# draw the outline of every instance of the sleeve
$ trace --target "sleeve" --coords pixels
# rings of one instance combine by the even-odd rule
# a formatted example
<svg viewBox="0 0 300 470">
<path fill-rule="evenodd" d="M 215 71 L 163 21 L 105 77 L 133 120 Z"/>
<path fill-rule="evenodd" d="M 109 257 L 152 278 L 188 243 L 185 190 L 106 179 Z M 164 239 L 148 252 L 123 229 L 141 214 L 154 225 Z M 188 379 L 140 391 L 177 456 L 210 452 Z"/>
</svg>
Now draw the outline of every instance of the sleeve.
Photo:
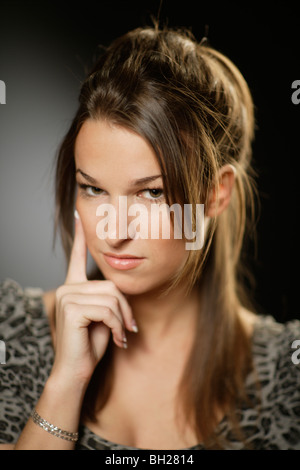
<svg viewBox="0 0 300 470">
<path fill-rule="evenodd" d="M 49 374 L 52 362 L 51 353 L 51 336 L 47 317 L 43 306 L 41 289 L 24 289 L 16 282 L 10 279 L 6 279 L 0 283 L 0 337 L 2 352 L 2 360 L 0 366 L 0 443 L 15 443 L 27 421 L 31 412 L 43 389 L 46 380 Z"/>
</svg>

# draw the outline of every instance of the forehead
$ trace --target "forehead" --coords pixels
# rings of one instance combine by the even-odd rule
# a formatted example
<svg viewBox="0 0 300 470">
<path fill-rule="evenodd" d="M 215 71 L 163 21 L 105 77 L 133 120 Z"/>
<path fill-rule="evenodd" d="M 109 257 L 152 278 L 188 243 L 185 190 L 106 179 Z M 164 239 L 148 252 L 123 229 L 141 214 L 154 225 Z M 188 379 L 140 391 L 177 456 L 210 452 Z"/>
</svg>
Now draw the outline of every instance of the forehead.
<svg viewBox="0 0 300 470">
<path fill-rule="evenodd" d="M 155 154 L 152 148 L 148 142 L 136 133 L 123 127 L 117 126 L 103 120 L 89 120 L 85 121 L 80 130 L 75 143 L 75 157 L 76 167 L 84 167 L 87 174 L 89 169 L 95 171 L 99 170 L 107 172 L 113 171 L 118 172 L 118 177 L 122 177 L 123 174 L 127 176 L 143 177 L 147 176 L 147 173 L 155 171 L 160 174 L 160 167 Z"/>
</svg>

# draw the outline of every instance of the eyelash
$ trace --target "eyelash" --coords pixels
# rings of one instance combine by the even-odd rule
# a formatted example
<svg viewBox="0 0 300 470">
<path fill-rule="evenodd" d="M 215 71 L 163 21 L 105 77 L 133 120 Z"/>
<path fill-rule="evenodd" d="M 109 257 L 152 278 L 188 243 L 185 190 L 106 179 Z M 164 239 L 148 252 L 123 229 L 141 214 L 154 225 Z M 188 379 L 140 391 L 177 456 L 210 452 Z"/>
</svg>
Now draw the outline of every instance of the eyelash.
<svg viewBox="0 0 300 470">
<path fill-rule="evenodd" d="M 81 189 L 81 193 L 84 197 L 89 198 L 93 198 L 101 195 L 101 193 L 100 193 L 93 195 L 90 194 L 86 191 L 89 189 L 102 191 L 104 191 L 99 188 L 89 185 L 82 183 L 77 183 L 80 189 Z M 164 197 L 163 190 L 162 188 L 146 188 L 142 190 L 139 192 L 152 191 L 161 191 L 162 194 L 158 197 L 154 198 L 145 198 L 148 200 L 152 202 L 157 203 L 161 202 Z"/>
</svg>

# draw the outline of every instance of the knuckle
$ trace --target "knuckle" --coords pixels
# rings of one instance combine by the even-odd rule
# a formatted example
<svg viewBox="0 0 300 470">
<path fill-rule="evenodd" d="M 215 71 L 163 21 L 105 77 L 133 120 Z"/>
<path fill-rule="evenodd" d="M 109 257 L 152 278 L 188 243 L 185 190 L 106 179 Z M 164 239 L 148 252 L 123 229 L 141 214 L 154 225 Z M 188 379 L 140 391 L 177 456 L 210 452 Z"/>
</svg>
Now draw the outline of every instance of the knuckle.
<svg viewBox="0 0 300 470">
<path fill-rule="evenodd" d="M 116 286 L 114 282 L 110 280 L 106 280 L 101 282 L 104 282 L 107 287 L 111 289 L 116 289 Z"/>
<path fill-rule="evenodd" d="M 102 308 L 102 312 L 106 320 L 107 321 L 113 320 L 112 319 L 114 315 L 112 309 L 108 306 L 103 306 Z"/>
<path fill-rule="evenodd" d="M 110 306 L 111 304 L 112 309 L 117 310 L 119 306 L 119 302 L 117 298 L 115 297 L 111 297 L 110 302 Z"/>
<path fill-rule="evenodd" d="M 56 300 L 60 300 L 63 295 L 65 291 L 65 285 L 62 285 L 60 286 L 56 289 L 55 295 L 56 297 Z"/>
<path fill-rule="evenodd" d="M 74 300 L 74 297 L 72 293 L 68 292 L 67 292 L 62 296 L 61 300 L 61 304 L 62 306 L 66 305 L 70 303 Z"/>
<path fill-rule="evenodd" d="M 73 317 L 74 317 L 75 311 L 75 305 L 71 303 L 66 303 L 63 308 L 64 315 L 66 318 Z"/>
<path fill-rule="evenodd" d="M 91 294 L 95 291 L 95 287 L 94 284 L 89 281 L 85 283 L 83 283 L 84 290 L 87 294 Z"/>
<path fill-rule="evenodd" d="M 116 339 L 120 341 L 121 340 L 122 342 L 122 333 L 121 333 L 119 328 L 115 327 L 113 328 L 112 329 L 112 333 L 115 337 Z"/>
</svg>

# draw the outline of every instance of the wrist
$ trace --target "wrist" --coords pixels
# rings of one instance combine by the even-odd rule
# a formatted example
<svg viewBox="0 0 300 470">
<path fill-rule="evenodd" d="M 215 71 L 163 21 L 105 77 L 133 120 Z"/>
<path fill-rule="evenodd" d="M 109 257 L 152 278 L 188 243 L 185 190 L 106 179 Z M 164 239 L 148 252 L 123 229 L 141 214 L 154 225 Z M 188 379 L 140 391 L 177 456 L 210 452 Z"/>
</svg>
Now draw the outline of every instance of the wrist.
<svg viewBox="0 0 300 470">
<path fill-rule="evenodd" d="M 59 364 L 54 362 L 48 381 L 55 387 L 53 388 L 57 387 L 61 390 L 71 391 L 75 393 L 81 391 L 85 391 L 91 379 L 92 374 L 86 373 L 80 373 L 76 370 L 74 373 L 74 369 L 67 368 Z"/>
<path fill-rule="evenodd" d="M 50 375 L 46 383 L 42 394 L 35 408 L 38 414 L 44 419 L 61 429 L 65 429 L 71 432 L 77 432 L 79 423 L 82 405 L 86 388 L 81 384 L 70 383 L 59 376 L 54 375 Z"/>
<path fill-rule="evenodd" d="M 44 449 L 54 450 L 65 449 L 73 449 L 78 436 L 78 431 L 83 398 L 85 390 L 81 385 L 74 386 L 74 383 L 61 379 L 56 374 L 48 378 L 43 391 L 35 407 L 32 411 L 30 418 L 20 436 L 15 448 L 22 450 L 29 449 L 33 450 Z"/>
<path fill-rule="evenodd" d="M 49 377 L 45 385 L 44 392 L 48 397 L 56 401 L 61 402 L 66 402 L 76 406 L 81 406 L 85 393 L 88 383 L 84 381 L 78 380 L 74 380 L 74 378 L 69 378 L 64 374 L 57 372 L 52 372 Z"/>
</svg>

